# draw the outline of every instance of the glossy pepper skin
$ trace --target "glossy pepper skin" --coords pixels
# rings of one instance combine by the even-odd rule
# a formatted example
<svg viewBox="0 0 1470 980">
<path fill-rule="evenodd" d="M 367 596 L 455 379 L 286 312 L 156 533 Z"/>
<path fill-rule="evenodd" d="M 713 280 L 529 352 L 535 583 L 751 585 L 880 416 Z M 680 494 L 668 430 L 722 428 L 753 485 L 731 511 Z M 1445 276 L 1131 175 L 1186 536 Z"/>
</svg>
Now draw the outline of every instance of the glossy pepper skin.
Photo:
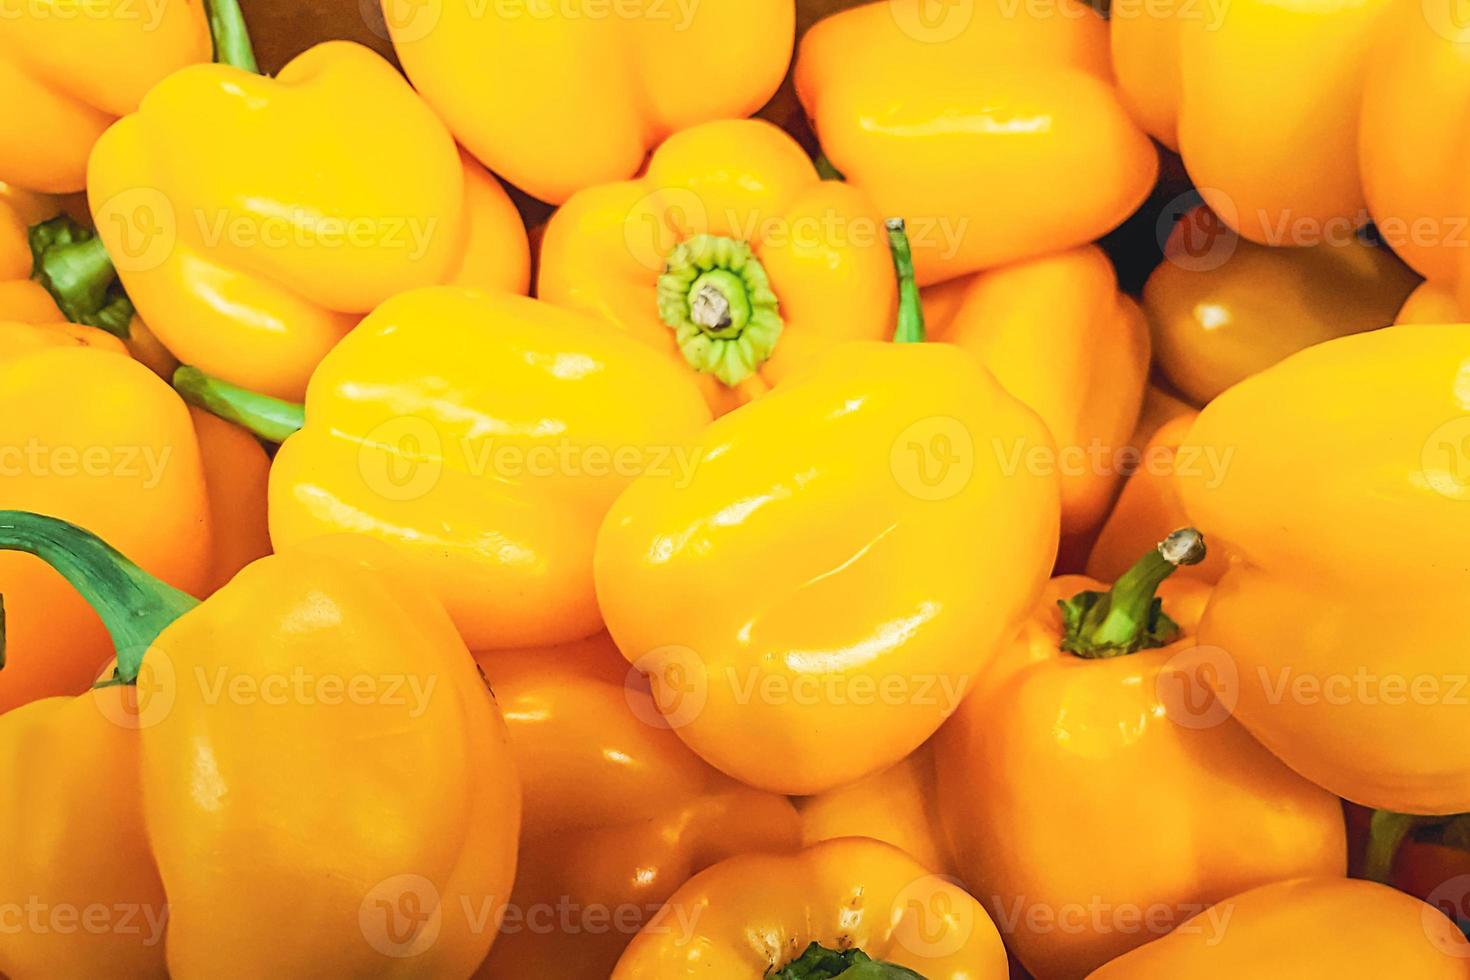
<svg viewBox="0 0 1470 980">
<path fill-rule="evenodd" d="M 513 754 L 524 783 L 525 817 L 516 885 L 501 933 L 479 977 L 563 977 L 569 980 L 606 979 L 631 937 L 691 875 L 718 861 L 744 852 L 785 852 L 798 848 L 799 820 L 793 805 L 784 797 L 742 786 L 700 761 L 660 720 L 648 690 L 604 634 L 574 645 L 478 655 L 507 721 Z"/>
<path fill-rule="evenodd" d="M 315 537 L 347 531 L 388 541 L 445 605 L 469 644 L 477 650 L 568 642 L 596 634 L 603 626 L 592 584 L 593 540 L 604 515 L 618 494 L 641 472 L 654 482 L 682 483 L 697 460 L 693 447 L 710 415 L 694 384 L 666 359 L 589 317 L 522 297 L 435 286 L 399 295 L 380 306 L 324 359 L 307 392 L 304 429 L 288 438 L 277 454 L 270 477 L 270 536 L 278 549 Z"/>
<path fill-rule="evenodd" d="M 0 88 L 7 93 L 5 114 L 0 119 L 0 180 L 43 193 L 66 193 L 85 189 L 88 154 L 103 131 L 119 117 L 134 111 L 147 91 L 164 77 L 186 66 L 212 60 L 212 42 L 204 4 L 178 0 L 144 5 L 126 0 L 101 0 L 84 8 L 59 4 L 17 5 L 0 20 Z"/>
<path fill-rule="evenodd" d="M 1182 156 L 1186 169 L 1208 205 L 1243 236 L 1256 243 L 1279 246 L 1316 244 L 1332 228 L 1347 232 L 1368 219 L 1358 164 L 1358 124 L 1366 65 L 1382 13 L 1393 0 L 1332 0 L 1326 3 L 1253 1 L 1205 6 L 1179 1 L 1146 6 L 1110 20 L 1113 65 L 1124 102 L 1148 133 Z"/>
<path fill-rule="evenodd" d="M 729 859 L 695 876 L 672 896 L 658 928 L 646 927 L 632 942 L 612 974 L 612 980 L 674 980 L 698 977 L 738 978 L 832 976 L 831 972 L 797 972 L 792 965 L 813 942 L 829 950 L 858 949 L 874 960 L 907 968 L 930 980 L 1003 980 L 1009 975 L 1005 952 L 995 927 L 977 901 L 953 883 L 931 873 L 897 848 L 862 837 L 823 842 L 793 855 L 748 855 Z M 870 969 L 870 976 L 912 977 L 914 973 Z"/>
<path fill-rule="evenodd" d="M 1404 325 L 1333 340 L 1301 352 L 1225 392 L 1203 411 L 1181 449 L 1235 447 L 1227 475 L 1220 482 L 1182 474 L 1177 479 L 1186 513 L 1197 526 L 1218 531 L 1240 557 L 1219 583 L 1200 628 L 1200 642 L 1227 651 L 1239 680 L 1234 716 L 1276 755 L 1310 780 L 1356 803 L 1405 813 L 1438 814 L 1470 811 L 1470 746 L 1459 736 L 1464 722 L 1456 678 L 1463 678 L 1463 631 L 1446 615 L 1470 585 L 1463 554 L 1470 541 L 1470 478 L 1463 439 L 1470 424 L 1464 365 L 1470 346 L 1470 325 Z"/>
<path fill-rule="evenodd" d="M 1297 351 L 1329 339 L 1389 325 L 1421 280 L 1388 249 L 1371 245 L 1355 235 L 1305 248 L 1271 248 L 1240 239 L 1205 207 L 1187 211 L 1165 244 L 1165 257 L 1144 286 L 1143 301 L 1152 331 L 1157 364 L 1164 377 L 1197 405 L 1203 405 L 1234 384 Z"/>
<path fill-rule="evenodd" d="M 697 378 L 716 415 L 728 411 L 782 381 L 817 352 L 838 341 L 882 339 L 891 331 L 895 294 L 884 222 L 865 194 L 841 182 L 822 180 L 800 144 L 769 122 L 740 120 L 708 123 L 676 134 L 658 148 L 640 179 L 588 188 L 574 195 L 548 222 L 540 256 L 537 296 L 552 303 L 607 317 L 624 332 L 664 353 Z M 733 309 L 728 325 L 697 310 L 700 295 Z"/>
<path fill-rule="evenodd" d="M 1076 979 L 1214 903 L 1257 884 L 1304 875 L 1343 875 L 1347 869 L 1345 832 L 1339 800 L 1287 769 L 1230 718 L 1205 685 L 1212 659 L 1189 654 L 1193 629 L 1210 590 L 1206 584 L 1186 579 L 1165 582 L 1158 590 L 1163 613 L 1179 625 L 1137 651 L 1096 649 L 1074 654 L 1058 603 L 1106 587 L 1080 575 L 1056 578 L 1013 645 L 989 667 L 936 744 L 941 811 L 954 844 L 959 874 L 1005 926 L 1010 949 L 1038 980 Z"/>
<path fill-rule="evenodd" d="M 1081 246 L 1117 226 L 1146 199 L 1159 168 L 1155 149 L 1120 104 L 1109 66 L 1107 24 L 1090 9 L 1068 0 L 1043 16 L 993 0 L 948 7 L 938 16 L 921 0 L 895 0 L 864 5 L 823 19 L 801 41 L 796 70 L 796 88 L 827 157 L 850 183 L 869 194 L 883 212 L 908 218 L 920 284 L 928 284 L 1005 263 Z"/>
<path fill-rule="evenodd" d="M 530 268 L 524 230 L 509 198 L 495 180 L 458 152 L 448 130 L 387 62 L 361 45 L 329 41 L 299 55 L 272 79 L 226 65 L 200 65 L 172 74 L 98 141 L 89 166 L 88 189 L 96 225 L 129 296 L 155 333 L 180 360 L 242 386 L 279 397 L 300 398 L 315 364 L 360 317 L 394 294 L 415 287 L 448 282 L 523 292 Z"/>
<path fill-rule="evenodd" d="M 1054 464 L 1061 480 L 1063 535 L 1085 535 L 1105 518 L 1123 475 L 1121 458 L 1140 414 L 1150 362 L 1149 331 L 1137 303 L 1118 291 L 1116 276 L 1107 255 L 1093 245 L 1079 249 L 1018 263 L 930 288 L 929 294 L 947 294 L 930 303 L 939 315 L 927 315 L 931 339 L 952 343 L 974 354 L 1009 393 L 1035 411 L 1049 427 L 1059 449 Z"/>
<path fill-rule="evenodd" d="M 795 25 L 794 0 L 703 0 L 693 3 L 635 0 L 598 11 L 536 0 L 483 5 L 471 0 L 446 0 L 428 7 L 405 0 L 381 0 L 398 57 L 413 84 L 446 121 L 458 140 L 494 171 L 537 198 L 559 205 L 582 188 L 633 177 L 650 150 L 672 134 L 710 120 L 745 117 L 757 111 L 777 90 L 790 62 Z"/>
<path fill-rule="evenodd" d="M 1245 976 L 1296 978 L 1300 980 L 1369 980 L 1389 976 L 1415 977 L 1424 980 L 1462 980 L 1470 975 L 1470 944 L 1449 919 L 1419 900 L 1379 884 L 1342 878 L 1308 878 L 1265 885 L 1245 892 L 1206 911 L 1172 933 L 1123 956 L 1090 974 L 1089 980 L 1141 980 L 1158 977 L 1188 977 L 1200 980 L 1225 980 Z"/>
<path fill-rule="evenodd" d="M 997 438 L 1028 452 L 1052 452 L 1052 438 L 1036 416 L 999 387 L 971 355 L 949 344 L 849 343 L 835 347 L 799 375 L 706 429 L 691 482 L 681 487 L 641 477 L 612 506 L 598 536 L 595 559 L 596 592 L 610 632 L 627 659 L 653 678 L 656 701 L 682 739 L 711 764 L 750 785 L 793 794 L 819 793 L 894 764 L 925 741 L 956 706 L 969 678 L 1005 641 L 1035 600 L 1054 559 L 1059 508 L 1055 474 L 1025 464 L 1009 470 L 990 444 Z"/>
</svg>

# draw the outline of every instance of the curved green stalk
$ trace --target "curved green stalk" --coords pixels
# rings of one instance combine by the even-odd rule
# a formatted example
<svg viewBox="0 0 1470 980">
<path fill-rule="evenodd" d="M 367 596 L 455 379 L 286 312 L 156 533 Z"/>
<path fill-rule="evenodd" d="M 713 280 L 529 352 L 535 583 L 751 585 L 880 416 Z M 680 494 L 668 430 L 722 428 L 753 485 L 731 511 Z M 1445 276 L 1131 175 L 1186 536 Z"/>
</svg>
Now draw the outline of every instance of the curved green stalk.
<svg viewBox="0 0 1470 980">
<path fill-rule="evenodd" d="M 211 33 L 214 41 L 216 62 L 233 66 L 254 73 L 260 73 L 245 22 L 238 0 L 207 0 Z"/>
<path fill-rule="evenodd" d="M 890 218 L 886 222 L 891 252 L 898 282 L 899 299 L 897 328 L 893 339 L 897 343 L 920 343 L 926 340 L 926 332 L 920 292 L 916 281 L 910 242 L 906 232 L 905 220 L 901 218 Z"/>
<path fill-rule="evenodd" d="M 860 950 L 852 949 L 841 951 L 830 950 L 813 941 L 801 956 L 778 972 L 768 974 L 770 980 L 860 980 L 926 980 L 921 975 L 909 969 L 894 964 L 873 960 Z"/>
<path fill-rule="evenodd" d="M 33 259 L 32 277 L 49 292 L 68 321 L 97 327 L 124 339 L 128 339 L 134 308 L 118 280 L 116 270 L 100 238 L 90 229 L 84 227 L 66 215 L 60 215 L 29 228 L 28 239 Z"/>
<path fill-rule="evenodd" d="M 280 443 L 303 427 L 305 420 L 305 410 L 303 405 L 259 394 L 212 377 L 191 366 L 184 365 L 176 369 L 172 380 L 173 386 L 187 402 L 246 429 L 267 442 Z"/>
<path fill-rule="evenodd" d="M 1179 626 L 1162 611 L 1162 602 L 1155 594 L 1158 587 L 1180 566 L 1199 564 L 1206 555 L 1204 537 L 1191 527 L 1174 532 L 1121 576 L 1107 593 L 1088 591 L 1058 603 L 1063 615 L 1064 627 L 1061 649 L 1087 659 L 1115 657 L 1166 645 L 1178 637 Z"/>
</svg>

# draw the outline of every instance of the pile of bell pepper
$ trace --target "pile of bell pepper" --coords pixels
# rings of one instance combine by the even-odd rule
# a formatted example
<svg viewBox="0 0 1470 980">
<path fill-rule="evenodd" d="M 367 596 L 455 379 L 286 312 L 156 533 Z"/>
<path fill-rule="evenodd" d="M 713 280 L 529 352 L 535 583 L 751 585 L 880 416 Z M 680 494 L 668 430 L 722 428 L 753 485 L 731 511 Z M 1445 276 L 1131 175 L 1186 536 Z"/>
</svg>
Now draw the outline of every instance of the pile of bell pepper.
<svg viewBox="0 0 1470 980">
<path fill-rule="evenodd" d="M 342 0 L 309 38 L 270 0 L 29 0 L 0 7 L 0 980 L 317 977 L 531 980 L 1142 980 L 1155 977 L 1470 980 L 1470 662 L 1462 622 L 1470 575 L 1470 37 L 1449 0 L 1107 3 L 897 0 Z"/>
</svg>

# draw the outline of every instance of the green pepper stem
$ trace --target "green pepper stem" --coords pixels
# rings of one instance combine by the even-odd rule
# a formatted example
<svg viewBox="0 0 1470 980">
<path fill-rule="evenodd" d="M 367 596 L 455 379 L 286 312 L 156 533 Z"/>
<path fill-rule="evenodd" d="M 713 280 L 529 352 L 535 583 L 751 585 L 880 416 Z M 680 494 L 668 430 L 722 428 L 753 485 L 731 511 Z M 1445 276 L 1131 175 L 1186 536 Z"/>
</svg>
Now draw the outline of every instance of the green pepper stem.
<svg viewBox="0 0 1470 980">
<path fill-rule="evenodd" d="M 923 976 L 909 969 L 894 964 L 873 960 L 860 950 L 854 949 L 835 951 L 812 942 L 800 957 L 778 972 L 768 974 L 769 980 L 867 980 L 926 980 Z"/>
<path fill-rule="evenodd" d="M 1365 852 L 1363 873 L 1367 879 L 1384 884 L 1389 884 L 1397 855 L 1402 845 L 1421 822 L 1423 818 L 1386 810 L 1375 810 L 1370 819 L 1369 835 Z"/>
<path fill-rule="evenodd" d="M 1069 600 L 1060 600 L 1064 624 L 1061 648 L 1078 656 L 1091 659 L 1126 655 L 1142 649 L 1166 646 L 1178 636 L 1179 628 L 1162 610 L 1162 604 L 1155 594 L 1159 586 L 1180 566 L 1198 564 L 1206 555 L 1204 537 L 1192 527 L 1174 531 L 1119 578 L 1108 592 L 1083 592 Z"/>
<path fill-rule="evenodd" d="M 921 297 L 916 280 L 910 242 L 906 232 L 906 224 L 903 218 L 889 218 L 886 223 L 893 262 L 898 281 L 899 299 L 897 326 L 894 337 L 895 343 L 922 343 L 927 338 Z"/>
<path fill-rule="evenodd" d="M 191 366 L 184 365 L 176 369 L 172 380 L 173 386 L 187 402 L 246 429 L 268 443 L 281 443 L 304 426 L 305 410 L 303 405 L 252 392 L 208 375 Z"/>
<path fill-rule="evenodd" d="M 259 70 L 242 11 L 237 0 L 207 0 L 210 29 L 214 41 L 216 62 L 230 65 L 258 75 Z"/>
<path fill-rule="evenodd" d="M 814 162 L 818 175 L 825 181 L 845 182 L 845 175 L 839 170 L 835 166 L 825 154 L 818 154 Z"/>
<path fill-rule="evenodd" d="M 748 243 L 723 236 L 698 235 L 678 244 L 670 253 L 657 283 L 656 300 L 660 319 L 673 330 L 683 357 L 696 371 L 713 375 L 729 387 L 736 387 L 753 376 L 773 352 L 784 328 L 777 299 L 766 272 Z"/>
<path fill-rule="evenodd" d="M 102 241 L 96 234 L 64 214 L 32 226 L 27 233 L 33 260 L 33 278 L 49 292 L 67 320 L 104 329 L 123 339 L 127 339 L 134 310 L 119 281 L 115 267 Z"/>
<path fill-rule="evenodd" d="M 24 511 L 0 510 L 0 549 L 34 554 L 60 573 L 83 597 L 100 616 L 113 641 L 119 663 L 112 683 L 135 684 L 146 650 L 167 626 L 197 605 L 199 601 L 152 576 L 89 531 L 55 518 Z M 3 648 L 3 617 L 0 617 L 0 648 Z"/>
</svg>

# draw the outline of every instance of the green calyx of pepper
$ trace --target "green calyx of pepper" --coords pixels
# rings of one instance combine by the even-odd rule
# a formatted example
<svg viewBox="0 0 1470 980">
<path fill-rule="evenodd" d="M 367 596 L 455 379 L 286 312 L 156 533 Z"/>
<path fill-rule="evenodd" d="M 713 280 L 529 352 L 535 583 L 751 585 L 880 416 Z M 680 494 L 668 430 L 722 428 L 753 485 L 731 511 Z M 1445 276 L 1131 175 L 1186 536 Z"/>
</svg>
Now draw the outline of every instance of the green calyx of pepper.
<svg viewBox="0 0 1470 980">
<path fill-rule="evenodd" d="M 238 0 L 207 0 L 208 18 L 215 51 L 215 62 L 230 65 L 254 73 L 260 72 Z"/>
<path fill-rule="evenodd" d="M 184 365 L 177 368 L 172 379 L 173 386 L 186 402 L 242 427 L 264 441 L 278 445 L 305 425 L 305 410 L 303 405 L 259 394 L 212 377 L 191 366 Z"/>
<path fill-rule="evenodd" d="M 1088 591 L 1058 602 L 1063 618 L 1062 650 L 1087 659 L 1104 659 L 1165 646 L 1177 639 L 1180 631 L 1178 625 L 1162 611 L 1162 602 L 1155 594 L 1158 587 L 1180 566 L 1199 564 L 1206 555 L 1204 537 L 1192 527 L 1174 532 L 1131 567 L 1107 592 Z"/>
<path fill-rule="evenodd" d="M 146 650 L 166 627 L 199 604 L 198 600 L 149 574 L 92 533 L 56 518 L 23 511 L 0 510 L 0 550 L 25 552 L 40 558 L 57 571 L 86 599 L 102 620 L 113 641 L 118 662 L 112 678 L 98 686 L 136 684 Z M 0 614 L 0 652 L 4 647 L 4 617 Z"/>
<path fill-rule="evenodd" d="M 28 239 L 33 259 L 32 277 L 44 287 L 69 321 L 97 327 L 123 339 L 128 339 L 134 308 L 118 280 L 116 270 L 100 238 L 68 216 L 60 215 L 29 228 Z"/>
<path fill-rule="evenodd" d="M 830 950 L 815 942 L 810 944 L 801 956 L 778 972 L 768 974 L 769 980 L 859 980 L 926 980 L 920 974 L 898 965 L 873 960 L 860 950 L 852 949 L 841 951 Z"/>
<path fill-rule="evenodd" d="M 897 326 L 893 340 L 897 343 L 923 343 L 927 337 L 920 292 L 917 284 L 910 242 L 906 232 L 906 224 L 903 218 L 888 218 L 886 225 L 892 258 L 897 278 L 899 297 Z"/>
<path fill-rule="evenodd" d="M 1421 816 L 1376 809 L 1371 817 L 1363 870 L 1364 878 L 1384 884 L 1391 883 L 1396 858 L 1403 845 L 1410 840 L 1470 852 L 1470 814 L 1435 816 Z"/>
<path fill-rule="evenodd" d="M 673 330 L 685 360 L 697 371 L 714 375 L 731 388 L 749 379 L 772 354 L 784 327 L 777 298 L 771 287 L 766 271 L 747 243 L 723 236 L 699 235 L 678 244 L 669 255 L 657 285 L 657 307 L 661 320 Z"/>
</svg>

